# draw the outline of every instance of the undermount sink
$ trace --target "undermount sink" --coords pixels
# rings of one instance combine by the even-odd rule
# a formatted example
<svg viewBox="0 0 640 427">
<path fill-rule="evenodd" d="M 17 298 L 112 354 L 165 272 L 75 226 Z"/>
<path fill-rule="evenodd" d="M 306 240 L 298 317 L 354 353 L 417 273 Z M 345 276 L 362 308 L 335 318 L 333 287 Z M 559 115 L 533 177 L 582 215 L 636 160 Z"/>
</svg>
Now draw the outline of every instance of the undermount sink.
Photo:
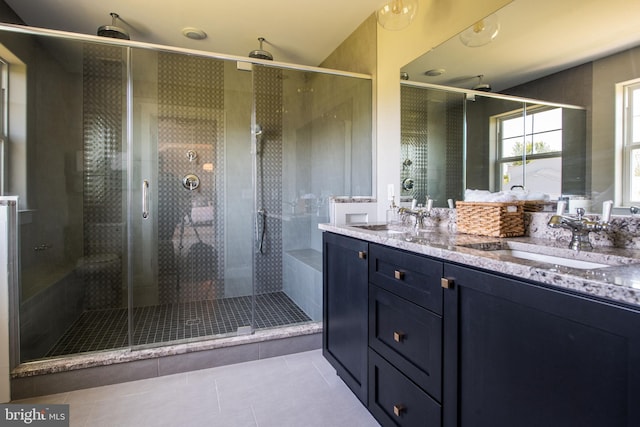
<svg viewBox="0 0 640 427">
<path fill-rule="evenodd" d="M 626 263 L 608 259 L 606 264 L 593 259 L 584 259 L 591 255 L 588 253 L 576 253 L 571 250 L 554 248 L 552 254 L 546 253 L 542 253 L 544 248 L 517 242 L 493 242 L 489 243 L 478 243 L 474 244 L 460 245 L 462 247 L 479 250 L 505 256 L 531 261 L 584 270 L 597 269 Z"/>
<path fill-rule="evenodd" d="M 526 260 L 537 261 L 551 264 L 560 265 L 567 267 L 581 269 L 594 269 L 606 267 L 610 265 L 586 261 L 566 258 L 531 252 L 521 250 L 507 249 L 500 249 L 492 252 L 502 255 L 505 255 Z"/>
<path fill-rule="evenodd" d="M 377 231 L 385 231 L 389 234 L 404 234 L 405 232 L 406 231 L 389 228 L 389 224 L 361 224 L 357 225 L 350 225 L 353 227 L 366 230 Z"/>
</svg>

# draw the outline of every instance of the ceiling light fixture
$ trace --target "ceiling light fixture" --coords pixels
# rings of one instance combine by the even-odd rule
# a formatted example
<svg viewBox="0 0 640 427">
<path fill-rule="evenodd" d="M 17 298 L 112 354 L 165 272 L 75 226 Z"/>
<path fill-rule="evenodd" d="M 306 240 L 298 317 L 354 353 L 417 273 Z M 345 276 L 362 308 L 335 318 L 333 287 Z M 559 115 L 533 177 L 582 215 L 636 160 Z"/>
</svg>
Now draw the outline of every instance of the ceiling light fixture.
<svg viewBox="0 0 640 427">
<path fill-rule="evenodd" d="M 460 38 L 463 44 L 469 47 L 479 47 L 488 44 L 496 38 L 500 29 L 500 24 L 496 15 L 492 14 L 475 23 L 460 34 Z"/>
<path fill-rule="evenodd" d="M 201 29 L 193 27 L 186 27 L 182 29 L 182 34 L 186 37 L 193 40 L 202 40 L 206 38 L 207 38 L 207 34 Z"/>
<path fill-rule="evenodd" d="M 388 30 L 401 30 L 407 27 L 411 23 L 415 16 L 418 6 L 418 0 L 391 0 L 376 10 L 376 16 L 379 24 L 384 28 Z"/>
<path fill-rule="evenodd" d="M 447 71 L 443 68 L 439 68 L 435 69 L 432 69 L 425 72 L 424 74 L 429 77 L 436 77 L 440 76 L 446 72 Z"/>
</svg>

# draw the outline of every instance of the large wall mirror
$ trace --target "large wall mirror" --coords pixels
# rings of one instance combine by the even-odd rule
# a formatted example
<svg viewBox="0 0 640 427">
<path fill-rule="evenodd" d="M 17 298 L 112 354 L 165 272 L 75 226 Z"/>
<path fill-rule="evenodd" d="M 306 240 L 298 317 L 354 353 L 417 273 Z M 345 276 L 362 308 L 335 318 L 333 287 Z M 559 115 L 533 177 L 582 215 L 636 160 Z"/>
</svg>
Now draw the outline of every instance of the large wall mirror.
<svg viewBox="0 0 640 427">
<path fill-rule="evenodd" d="M 586 197 L 592 200 L 592 210 L 596 211 L 603 200 L 615 199 L 617 206 L 628 206 L 633 200 L 626 196 L 615 165 L 621 168 L 616 147 L 620 132 L 616 132 L 616 85 L 640 78 L 640 34 L 636 20 L 640 13 L 640 2 L 625 0 L 600 1 L 596 0 L 515 0 L 508 5 L 473 26 L 469 32 L 478 39 L 465 42 L 461 33 L 400 69 L 410 77 L 402 89 L 402 119 L 401 182 L 405 181 L 410 170 L 421 157 L 446 159 L 429 173 L 429 195 L 438 197 L 440 206 L 449 198 L 461 199 L 459 180 L 468 188 L 482 188 L 496 191 L 516 184 L 517 173 L 504 173 L 494 129 L 502 113 L 533 117 L 556 116 L 563 128 L 555 130 L 562 136 L 561 173 L 543 168 L 547 176 L 556 175 L 556 182 L 544 186 L 552 194 L 560 193 Z M 441 85 L 468 90 L 460 93 L 453 90 L 448 95 L 440 94 L 428 102 L 430 111 L 441 110 L 433 115 L 452 134 L 466 132 L 466 147 L 449 147 L 448 141 L 421 154 L 410 142 L 405 126 L 416 121 L 415 95 L 407 95 L 407 86 Z M 538 162 L 555 156 L 553 144 L 536 147 L 535 139 L 530 150 L 543 149 Z M 491 98 L 489 92 L 544 101 L 533 102 Z M 419 180 L 413 180 L 413 189 L 404 195 L 422 197 Z M 527 186 L 531 189 L 544 179 L 530 177 Z M 451 105 L 459 104 L 450 111 L 436 106 Z M 421 130 L 415 126 L 411 131 L 418 138 Z M 460 103 L 471 96 L 476 101 Z M 442 130 L 432 129 L 430 133 L 436 135 Z M 459 121 L 456 115 L 465 116 L 465 121 Z M 582 108 L 564 108 L 565 104 Z"/>
<path fill-rule="evenodd" d="M 462 200 L 465 188 L 501 191 L 526 188 L 529 193 L 556 199 L 563 194 L 585 195 L 586 142 L 586 111 L 583 107 L 534 100 L 515 96 L 494 94 L 415 82 L 401 82 L 401 201 L 407 202 L 415 198 L 420 204 L 428 198 L 434 199 L 434 206 L 445 207 L 449 199 Z"/>
</svg>

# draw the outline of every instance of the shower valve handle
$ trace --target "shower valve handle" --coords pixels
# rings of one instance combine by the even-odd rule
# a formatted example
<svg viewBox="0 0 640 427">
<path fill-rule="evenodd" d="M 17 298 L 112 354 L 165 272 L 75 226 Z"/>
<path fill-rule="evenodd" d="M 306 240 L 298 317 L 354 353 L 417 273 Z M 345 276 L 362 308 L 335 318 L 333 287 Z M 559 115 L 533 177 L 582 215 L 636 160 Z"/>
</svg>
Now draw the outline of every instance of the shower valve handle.
<svg viewBox="0 0 640 427">
<path fill-rule="evenodd" d="M 182 181 L 183 183 L 184 188 L 188 189 L 188 190 L 192 191 L 198 188 L 200 184 L 200 180 L 199 177 L 194 174 L 188 174 L 184 176 Z"/>
</svg>

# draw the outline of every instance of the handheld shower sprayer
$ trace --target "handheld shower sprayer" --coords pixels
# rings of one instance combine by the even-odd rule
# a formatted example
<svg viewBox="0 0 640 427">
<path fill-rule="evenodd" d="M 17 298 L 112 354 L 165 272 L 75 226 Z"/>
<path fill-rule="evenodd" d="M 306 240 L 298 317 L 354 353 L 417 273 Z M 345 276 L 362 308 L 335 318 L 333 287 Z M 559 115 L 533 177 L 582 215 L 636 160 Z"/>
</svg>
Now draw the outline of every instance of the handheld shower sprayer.
<svg viewBox="0 0 640 427">
<path fill-rule="evenodd" d="M 260 124 L 256 124 L 254 128 L 253 133 L 255 137 L 255 153 L 259 155 L 260 153 L 261 155 L 262 148 L 262 144 L 263 130 L 261 125 Z"/>
</svg>

